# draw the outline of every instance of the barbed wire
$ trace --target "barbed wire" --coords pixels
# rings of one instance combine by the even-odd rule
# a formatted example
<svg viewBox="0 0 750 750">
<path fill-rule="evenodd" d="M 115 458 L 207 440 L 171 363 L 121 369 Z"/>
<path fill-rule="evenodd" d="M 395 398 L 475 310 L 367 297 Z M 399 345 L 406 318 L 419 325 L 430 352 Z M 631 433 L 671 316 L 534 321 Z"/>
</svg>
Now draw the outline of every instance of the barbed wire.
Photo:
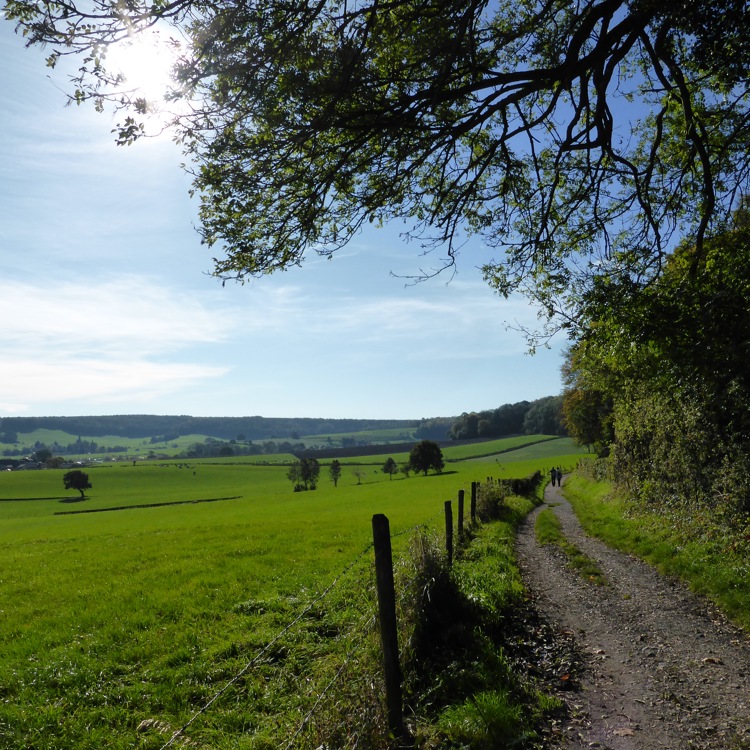
<svg viewBox="0 0 750 750">
<path fill-rule="evenodd" d="M 321 692 L 313 705 L 303 718 L 302 721 L 287 744 L 283 746 L 283 750 L 290 750 L 293 746 L 295 742 L 319 707 L 324 698 L 338 680 L 348 665 L 351 661 L 354 654 L 369 633 L 369 627 L 363 629 L 360 637 L 344 657 L 344 661 L 331 679 Z M 372 614 L 367 619 L 370 627 L 375 623 L 377 618 Z"/>
<path fill-rule="evenodd" d="M 299 615 L 286 626 L 273 638 L 233 677 L 219 690 L 212 696 L 210 700 L 196 712 L 191 717 L 183 726 L 176 730 L 160 750 L 165 750 L 173 744 L 199 717 L 205 713 L 236 683 L 250 671 L 270 649 L 274 645 L 312 610 L 314 606 L 324 599 L 338 583 L 359 561 L 366 554 L 375 546 L 371 542 L 365 549 L 361 551 L 331 583 L 301 611 Z"/>
<path fill-rule="evenodd" d="M 273 638 L 235 675 L 230 679 L 163 744 L 159 750 L 167 750 L 179 737 L 183 736 L 189 727 L 212 707 L 229 689 L 246 675 L 279 640 L 296 626 L 319 602 L 323 600 L 375 545 L 371 542 L 346 566 L 318 596 L 312 599 L 304 609 Z M 353 648 L 347 655 L 344 662 L 304 719 L 291 741 L 283 750 L 288 750 L 316 710 L 326 692 L 330 689 L 349 662 L 356 648 Z M 391 538 L 395 538 L 424 529 L 433 521 L 443 515 L 443 509 L 429 518 L 413 526 L 391 534 Z M 371 625 L 377 620 L 372 615 L 363 619 Z M 366 629 L 357 645 L 362 641 L 367 633 Z"/>
</svg>

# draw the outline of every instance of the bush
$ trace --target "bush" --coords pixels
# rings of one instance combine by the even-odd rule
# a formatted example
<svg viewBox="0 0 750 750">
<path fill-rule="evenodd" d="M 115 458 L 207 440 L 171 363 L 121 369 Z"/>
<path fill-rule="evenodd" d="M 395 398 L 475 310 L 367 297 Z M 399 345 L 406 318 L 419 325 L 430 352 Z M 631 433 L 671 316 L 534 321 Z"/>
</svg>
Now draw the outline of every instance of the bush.
<svg viewBox="0 0 750 750">
<path fill-rule="evenodd" d="M 483 523 L 498 519 L 501 513 L 501 508 L 509 493 L 506 483 L 491 481 L 490 482 L 481 484 L 477 496 L 477 501 L 476 510 L 478 519 Z"/>
</svg>

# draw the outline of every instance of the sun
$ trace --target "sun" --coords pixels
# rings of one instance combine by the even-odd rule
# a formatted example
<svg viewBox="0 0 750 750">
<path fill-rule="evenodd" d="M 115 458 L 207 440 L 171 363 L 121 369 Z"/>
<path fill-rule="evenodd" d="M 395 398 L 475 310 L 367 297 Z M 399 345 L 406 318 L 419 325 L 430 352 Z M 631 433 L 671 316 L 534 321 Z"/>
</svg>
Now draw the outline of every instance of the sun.
<svg viewBox="0 0 750 750">
<path fill-rule="evenodd" d="M 107 50 L 106 65 L 109 74 L 121 76 L 120 89 L 129 93 L 134 98 L 146 99 L 149 113 L 164 112 L 167 93 L 175 88 L 172 71 L 180 53 L 180 46 L 174 39 L 165 37 L 154 31 L 141 31 L 113 45 Z"/>
</svg>

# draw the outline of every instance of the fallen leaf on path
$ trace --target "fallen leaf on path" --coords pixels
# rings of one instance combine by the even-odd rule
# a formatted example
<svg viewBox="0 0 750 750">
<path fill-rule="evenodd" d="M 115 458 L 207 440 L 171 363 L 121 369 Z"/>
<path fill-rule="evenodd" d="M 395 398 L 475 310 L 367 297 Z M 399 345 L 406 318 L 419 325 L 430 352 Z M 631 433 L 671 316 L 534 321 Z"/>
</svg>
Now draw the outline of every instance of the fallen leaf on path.
<svg viewBox="0 0 750 750">
<path fill-rule="evenodd" d="M 634 736 L 634 731 L 629 728 L 622 728 L 613 730 L 613 734 L 617 736 Z"/>
</svg>

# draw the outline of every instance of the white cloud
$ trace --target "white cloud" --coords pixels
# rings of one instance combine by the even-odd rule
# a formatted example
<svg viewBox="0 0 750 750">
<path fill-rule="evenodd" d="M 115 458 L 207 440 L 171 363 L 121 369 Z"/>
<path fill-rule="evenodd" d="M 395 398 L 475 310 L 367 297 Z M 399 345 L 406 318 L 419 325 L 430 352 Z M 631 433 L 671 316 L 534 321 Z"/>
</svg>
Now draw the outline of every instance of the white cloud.
<svg viewBox="0 0 750 750">
<path fill-rule="evenodd" d="M 36 403 L 82 401 L 90 403 L 113 403 L 136 397 L 147 402 L 156 396 L 220 377 L 229 371 L 228 367 L 178 360 L 178 353 L 193 346 L 225 341 L 232 331 L 228 311 L 208 309 L 188 296 L 154 285 L 141 277 L 133 276 L 97 283 L 83 275 L 80 284 L 67 281 L 58 285 L 0 282 L 0 318 L 5 322 L 0 335 L 0 377 L 3 383 L 5 403 L 0 405 L 0 410 L 10 413 L 29 411 Z"/>
<path fill-rule="evenodd" d="M 231 318 L 224 310 L 207 309 L 189 295 L 172 291 L 135 275 L 98 282 L 82 273 L 79 280 L 54 284 L 48 279 L 36 284 L 28 282 L 0 282 L 0 319 L 6 321 L 0 339 L 6 347 L 17 347 L 27 350 L 65 350 L 69 353 L 89 352 L 106 355 L 116 354 L 141 355 L 174 351 L 195 343 L 217 342 L 228 338 Z"/>
</svg>

